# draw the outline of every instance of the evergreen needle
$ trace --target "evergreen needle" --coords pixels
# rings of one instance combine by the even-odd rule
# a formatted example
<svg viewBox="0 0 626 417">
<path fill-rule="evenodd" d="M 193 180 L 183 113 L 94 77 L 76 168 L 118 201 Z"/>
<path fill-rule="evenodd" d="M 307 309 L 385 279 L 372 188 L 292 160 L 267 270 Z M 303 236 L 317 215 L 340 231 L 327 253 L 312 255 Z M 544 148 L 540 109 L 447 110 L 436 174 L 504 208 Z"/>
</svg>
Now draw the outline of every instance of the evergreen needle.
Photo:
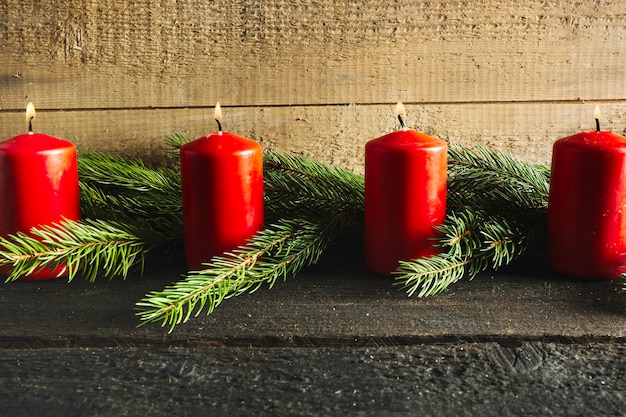
<svg viewBox="0 0 626 417">
<path fill-rule="evenodd" d="M 323 223 L 315 223 L 300 219 L 294 220 L 283 220 L 258 233 L 249 243 L 240 247 L 232 253 L 214 257 L 203 270 L 191 271 L 180 281 L 162 290 L 148 293 L 145 298 L 136 304 L 141 324 L 161 321 L 163 326 L 169 325 L 171 332 L 176 325 L 188 321 L 190 317 L 199 315 L 205 308 L 208 315 L 226 298 L 254 291 L 265 283 L 271 288 L 279 277 L 285 279 L 289 276 L 297 274 L 301 269 L 315 262 L 336 236 L 337 223 L 341 222 L 340 216 L 336 216 Z"/>
<path fill-rule="evenodd" d="M 10 272 L 7 276 L 6 282 L 15 280 L 22 276 L 30 274 L 42 268 L 52 268 L 63 267 L 59 273 L 67 273 L 70 281 L 78 274 L 91 281 L 100 276 L 111 278 L 117 276 L 125 277 L 134 266 L 143 267 L 144 257 L 151 246 L 130 227 L 126 225 L 98 220 L 71 221 L 66 220 L 59 223 L 32 229 L 29 234 L 20 232 L 6 237 L 0 237 L 0 267 L 10 268 Z"/>
</svg>

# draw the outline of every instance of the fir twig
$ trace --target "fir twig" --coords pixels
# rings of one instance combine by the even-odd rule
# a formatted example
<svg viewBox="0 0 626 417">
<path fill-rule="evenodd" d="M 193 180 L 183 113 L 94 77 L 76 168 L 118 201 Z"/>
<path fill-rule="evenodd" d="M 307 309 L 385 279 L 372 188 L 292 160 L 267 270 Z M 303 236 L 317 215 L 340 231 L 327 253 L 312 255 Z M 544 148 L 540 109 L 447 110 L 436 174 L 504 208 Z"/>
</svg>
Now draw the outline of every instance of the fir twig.
<svg viewBox="0 0 626 417">
<path fill-rule="evenodd" d="M 81 211 L 84 218 L 107 220 L 133 226 L 137 229 L 142 229 L 145 236 L 160 236 L 163 250 L 172 253 L 182 252 L 183 235 L 182 204 L 179 173 L 174 170 L 154 170 L 147 167 L 140 161 L 96 153 L 85 153 L 78 156 L 79 173 L 81 193 Z"/>
<path fill-rule="evenodd" d="M 362 218 L 364 195 L 364 181 L 362 176 L 339 168 L 333 167 L 314 161 L 307 157 L 267 152 L 264 155 L 264 186 L 266 211 L 270 217 L 298 216 L 311 217 L 319 217 L 321 212 L 346 211 L 351 212 L 356 220 Z"/>
<path fill-rule="evenodd" d="M 449 151 L 448 170 L 448 197 L 451 208 L 467 205 L 484 208 L 489 211 L 502 210 L 513 211 L 521 209 L 547 209 L 550 169 L 548 165 L 526 163 L 518 160 L 505 153 L 481 147 L 471 149 L 464 147 L 451 147 Z"/>
<path fill-rule="evenodd" d="M 112 186 L 117 188 L 139 192 L 148 192 L 156 190 L 170 192 L 175 195 L 180 192 L 180 174 L 173 170 L 158 170 L 147 168 L 141 160 L 118 157 L 100 153 L 81 153 L 78 158 L 78 167 L 80 180 L 87 183 L 93 183 L 103 186 Z"/>
<path fill-rule="evenodd" d="M 301 269 L 317 261 L 322 252 L 332 243 L 341 222 L 340 216 L 336 216 L 323 223 L 315 223 L 300 219 L 294 220 L 284 220 L 258 233 L 249 243 L 238 248 L 233 253 L 214 257 L 203 270 L 189 272 L 184 279 L 160 291 L 151 292 L 142 300 L 136 304 L 139 318 L 143 324 L 156 321 L 169 326 L 171 332 L 177 324 L 186 322 L 193 315 L 198 316 L 204 309 L 208 315 L 226 298 L 254 291 L 264 283 L 272 287 L 277 279 L 297 274 Z"/>
<path fill-rule="evenodd" d="M 0 266 L 12 269 L 6 278 L 7 282 L 32 273 L 42 268 L 62 268 L 59 272 L 60 276 L 67 273 L 70 281 L 78 274 L 91 282 L 99 276 L 111 278 L 118 276 L 126 277 L 130 270 L 137 266 L 143 268 L 144 256 L 152 247 L 145 237 L 141 237 L 141 231 L 126 225 L 98 220 L 71 221 L 66 220 L 59 223 L 31 229 L 30 234 L 18 233 L 0 238 Z"/>
<path fill-rule="evenodd" d="M 429 258 L 401 262 L 395 274 L 395 285 L 407 291 L 409 295 L 416 294 L 421 297 L 437 294 L 465 276 L 472 280 L 479 272 L 489 269 L 495 270 L 514 261 L 524 254 L 531 247 L 542 243 L 544 232 L 549 189 L 549 168 L 544 165 L 535 165 L 519 161 L 503 153 L 478 147 L 474 150 L 461 147 L 449 149 L 449 177 L 448 188 L 449 212 L 443 225 L 438 228 L 439 234 L 434 243 L 442 247 L 442 253 Z"/>
</svg>

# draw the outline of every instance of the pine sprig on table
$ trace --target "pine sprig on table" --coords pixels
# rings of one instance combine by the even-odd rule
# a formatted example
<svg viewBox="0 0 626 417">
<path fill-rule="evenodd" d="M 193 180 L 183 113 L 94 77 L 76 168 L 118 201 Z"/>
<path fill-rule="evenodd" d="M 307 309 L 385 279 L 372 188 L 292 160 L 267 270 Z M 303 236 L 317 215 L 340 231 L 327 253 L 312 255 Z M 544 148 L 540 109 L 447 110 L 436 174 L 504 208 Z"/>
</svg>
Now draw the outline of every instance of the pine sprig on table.
<svg viewBox="0 0 626 417">
<path fill-rule="evenodd" d="M 163 169 L 157 170 L 149 168 L 139 159 L 124 158 L 101 153 L 81 153 L 78 158 L 78 167 L 81 181 L 88 183 L 95 183 L 101 186 L 110 186 L 131 191 L 146 192 L 154 190 L 171 193 L 175 195 L 180 194 L 180 174 L 176 171 Z"/>
<path fill-rule="evenodd" d="M 488 149 L 480 146 L 473 149 L 462 147 L 453 147 L 449 148 L 448 175 L 448 196 L 451 209 L 468 205 L 475 207 L 482 207 L 491 211 L 530 209 L 547 209 L 549 190 L 550 166 L 541 164 L 533 164 L 517 160 L 505 153 Z"/>
<path fill-rule="evenodd" d="M 169 254 L 182 254 L 183 240 L 182 198 L 180 184 L 180 173 L 172 169 L 162 169 L 156 170 L 146 167 L 142 161 L 97 153 L 81 153 L 78 158 L 78 164 L 81 194 L 81 210 L 83 218 L 113 221 L 128 228 L 140 229 L 150 242 L 152 247 L 157 247 Z"/>
<path fill-rule="evenodd" d="M 337 216 L 316 224 L 302 219 L 280 221 L 258 233 L 249 243 L 240 247 L 229 254 L 214 257 L 203 270 L 191 271 L 180 281 L 162 290 L 148 293 L 144 299 L 137 303 L 138 315 L 142 323 L 159 322 L 170 327 L 170 332 L 176 325 L 186 322 L 190 317 L 199 315 L 205 310 L 208 315 L 226 298 L 254 291 L 264 283 L 271 288 L 279 278 L 285 279 L 298 273 L 299 271 L 317 261 L 320 255 L 332 242 L 341 219 Z"/>
</svg>

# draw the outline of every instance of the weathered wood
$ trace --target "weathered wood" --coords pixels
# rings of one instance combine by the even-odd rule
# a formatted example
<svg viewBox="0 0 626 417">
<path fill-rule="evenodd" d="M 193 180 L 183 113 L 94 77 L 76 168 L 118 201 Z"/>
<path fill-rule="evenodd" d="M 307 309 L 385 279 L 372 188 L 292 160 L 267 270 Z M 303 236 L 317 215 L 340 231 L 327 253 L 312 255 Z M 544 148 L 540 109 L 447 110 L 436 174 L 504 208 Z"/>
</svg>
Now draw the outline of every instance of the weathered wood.
<svg viewBox="0 0 626 417">
<path fill-rule="evenodd" d="M 383 105 L 362 106 L 224 107 L 224 129 L 258 141 L 267 149 L 303 154 L 318 160 L 363 173 L 364 143 L 397 128 L 393 104 Z M 550 162 L 553 141 L 583 130 L 594 129 L 593 114 L 594 104 L 535 103 L 513 104 L 494 103 L 465 105 L 407 105 L 407 121 L 410 126 L 454 144 L 479 145 L 508 152 L 521 159 L 536 162 Z M 200 109 L 130 110 L 39 112 L 34 125 L 36 131 L 40 131 L 69 140 L 76 144 L 79 151 L 97 151 L 142 158 L 151 163 L 164 164 L 167 158 L 164 150 L 166 137 L 178 131 L 194 138 L 214 131 L 213 108 Z M 626 130 L 626 104 L 613 103 L 601 105 L 603 129 L 625 134 Z M 6 131 L 7 138 L 26 131 L 26 124 L 22 113 L 0 112 L 0 130 Z"/>
<path fill-rule="evenodd" d="M 137 156 L 159 163 L 162 139 L 176 129 L 197 136 L 213 129 L 211 108 L 217 100 L 231 109 L 230 129 L 282 151 L 293 151 L 359 171 L 362 164 L 362 145 L 367 139 L 378 136 L 394 128 L 388 109 L 399 99 L 412 106 L 414 127 L 445 139 L 494 146 L 531 161 L 549 161 L 551 141 L 591 125 L 587 103 L 601 103 L 606 115 L 605 128 L 621 133 L 626 129 L 625 39 L 626 21 L 621 0 L 567 2 L 482 0 L 477 2 L 372 0 L 367 2 L 304 1 L 193 1 L 115 0 L 104 6 L 99 1 L 7 2 L 0 3 L 0 140 L 24 131 L 22 113 L 27 101 L 33 101 L 42 112 L 36 126 L 42 131 L 76 141 L 81 148 Z"/>
<path fill-rule="evenodd" d="M 624 415 L 626 351 L 623 345 L 591 344 L 562 345 L 554 343 L 523 342 L 514 347 L 495 343 L 462 343 L 400 347 L 343 349 L 339 348 L 277 348 L 141 349 L 99 348 L 13 350 L 0 350 L 0 416 L 45 416 L 49 417 L 98 416 L 267 416 L 369 415 L 374 416 L 476 416 L 541 415 L 562 416 L 585 415 Z"/>
<path fill-rule="evenodd" d="M 0 36 L 3 40 L 0 108 L 22 109 L 25 95 L 43 108 L 122 108 L 206 106 L 219 99 L 228 105 L 257 105 L 316 104 L 410 102 L 449 102 L 589 100 L 625 99 L 626 93 L 624 55 L 624 29 L 626 22 L 621 1 L 548 2 L 537 0 L 523 2 L 487 0 L 477 2 L 372 0 L 367 2 L 304 1 L 190 1 L 110 1 L 105 7 L 98 1 L 25 3 L 12 0 L 5 2 Z"/>
<path fill-rule="evenodd" d="M 575 281 L 554 276 L 537 258 L 530 258 L 505 271 L 482 274 L 471 282 L 461 281 L 444 294 L 426 299 L 409 298 L 392 288 L 390 279 L 367 272 L 359 257 L 333 255 L 288 281 L 225 301 L 212 315 L 196 317 L 170 334 L 156 324 L 137 328 L 132 306 L 148 291 L 161 288 L 182 273 L 182 266 L 152 264 L 145 277 L 90 283 L 79 281 L 16 282 L 0 286 L 0 313 L 4 320 L 0 334 L 0 415 L 80 416 L 85 415 L 283 415 L 464 415 L 623 415 L 626 326 L 624 308 L 623 281 L 603 282 Z"/>
</svg>

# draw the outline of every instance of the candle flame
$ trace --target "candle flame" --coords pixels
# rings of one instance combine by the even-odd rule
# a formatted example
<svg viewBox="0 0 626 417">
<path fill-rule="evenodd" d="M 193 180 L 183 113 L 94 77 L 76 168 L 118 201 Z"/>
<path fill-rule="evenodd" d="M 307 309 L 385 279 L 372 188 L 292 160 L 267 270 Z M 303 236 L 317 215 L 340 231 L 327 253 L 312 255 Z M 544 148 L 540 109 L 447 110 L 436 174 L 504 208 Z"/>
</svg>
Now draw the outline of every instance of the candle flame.
<svg viewBox="0 0 626 417">
<path fill-rule="evenodd" d="M 406 112 L 405 107 L 401 101 L 397 102 L 395 110 L 396 116 L 401 116 L 399 117 L 405 118 L 406 116 Z"/>
<path fill-rule="evenodd" d="M 220 121 L 221 121 L 222 117 L 222 113 L 220 104 L 218 101 L 215 106 L 215 112 L 214 114 L 215 120 Z"/>
<path fill-rule="evenodd" d="M 214 118 L 217 123 L 218 127 L 218 134 L 222 136 L 222 127 L 221 122 L 222 116 L 221 107 L 219 103 L 220 102 L 217 102 L 215 108 Z"/>
<path fill-rule="evenodd" d="M 403 130 L 407 130 L 409 128 L 407 128 L 405 123 L 406 115 L 406 111 L 404 106 L 403 103 L 399 101 L 396 105 L 395 112 L 398 119 Z"/>
<path fill-rule="evenodd" d="M 35 118 L 36 117 L 36 113 L 35 108 L 32 102 L 27 103 L 26 112 L 26 122 L 28 123 L 28 127 L 29 133 L 33 134 L 32 133 L 33 131 L 32 128 L 32 122 Z"/>
<path fill-rule="evenodd" d="M 600 124 L 601 116 L 600 109 L 598 105 L 596 105 L 594 111 L 594 116 L 596 127 L 596 132 L 600 132 Z"/>
<path fill-rule="evenodd" d="M 34 120 L 36 115 L 35 108 L 32 102 L 30 102 L 27 104 L 26 111 L 26 121 L 29 122 L 32 120 Z"/>
</svg>

